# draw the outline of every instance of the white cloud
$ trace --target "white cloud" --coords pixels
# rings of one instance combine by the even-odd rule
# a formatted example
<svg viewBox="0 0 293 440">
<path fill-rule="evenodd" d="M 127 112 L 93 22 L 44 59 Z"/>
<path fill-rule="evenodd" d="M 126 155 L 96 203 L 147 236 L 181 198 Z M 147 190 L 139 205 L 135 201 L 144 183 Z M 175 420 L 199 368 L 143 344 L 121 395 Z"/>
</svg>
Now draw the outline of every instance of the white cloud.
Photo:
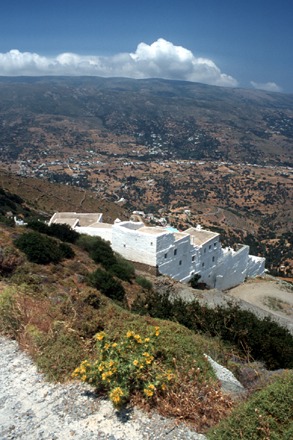
<svg viewBox="0 0 293 440">
<path fill-rule="evenodd" d="M 252 81 L 249 83 L 256 89 L 258 89 L 273 92 L 281 92 L 282 90 L 283 89 L 274 82 L 260 83 L 259 83 Z"/>
<path fill-rule="evenodd" d="M 214 85 L 235 87 L 239 84 L 233 77 L 222 72 L 212 60 L 204 58 L 196 58 L 191 51 L 181 46 L 177 46 L 161 38 L 151 44 L 140 43 L 134 53 L 122 53 L 108 57 L 79 55 L 72 53 L 63 53 L 53 58 L 41 56 L 39 54 L 15 50 L 5 53 L 0 53 L 0 75 L 14 76 L 27 75 L 31 76 L 44 75 L 88 75 L 110 77 L 118 76 L 134 78 L 148 78 L 152 77 L 200 82 Z"/>
</svg>

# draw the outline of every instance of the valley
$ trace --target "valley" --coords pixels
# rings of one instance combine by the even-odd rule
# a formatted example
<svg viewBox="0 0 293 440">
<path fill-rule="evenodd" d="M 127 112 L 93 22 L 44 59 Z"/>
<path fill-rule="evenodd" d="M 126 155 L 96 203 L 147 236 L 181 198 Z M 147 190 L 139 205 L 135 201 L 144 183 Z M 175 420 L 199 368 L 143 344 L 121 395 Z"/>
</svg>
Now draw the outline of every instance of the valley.
<svg viewBox="0 0 293 440">
<path fill-rule="evenodd" d="M 251 245 L 251 253 L 267 257 L 267 267 L 272 274 L 292 278 L 293 263 L 292 248 L 292 171 L 293 101 L 291 95 L 236 89 L 228 89 L 178 81 L 89 78 L 60 78 L 34 78 L 0 79 L 0 119 L 1 123 L 0 168 L 20 178 L 31 178 L 77 188 L 81 195 L 88 190 L 92 199 L 102 200 L 104 205 L 111 202 L 130 215 L 133 210 L 146 213 L 145 220 L 152 224 L 168 223 L 182 230 L 197 223 L 220 232 L 224 244 L 233 246 L 237 241 Z M 74 209 L 86 209 L 80 202 Z"/>
</svg>

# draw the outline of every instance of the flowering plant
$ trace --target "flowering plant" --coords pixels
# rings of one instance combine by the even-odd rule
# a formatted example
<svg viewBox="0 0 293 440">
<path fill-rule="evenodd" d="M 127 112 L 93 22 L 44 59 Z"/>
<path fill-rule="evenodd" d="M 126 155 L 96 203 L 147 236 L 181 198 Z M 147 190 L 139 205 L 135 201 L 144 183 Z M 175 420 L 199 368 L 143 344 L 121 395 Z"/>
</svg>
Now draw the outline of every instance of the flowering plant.
<svg viewBox="0 0 293 440">
<path fill-rule="evenodd" d="M 154 399 L 156 395 L 163 392 L 167 389 L 167 385 L 175 379 L 175 376 L 171 370 L 165 371 L 156 356 L 155 342 L 160 334 L 160 327 L 155 327 L 147 337 L 143 337 L 133 331 L 129 330 L 123 338 L 118 342 L 112 341 L 105 332 L 100 332 L 95 335 L 97 350 L 98 355 L 96 361 L 92 362 L 85 360 L 81 364 L 72 374 L 72 378 L 77 378 L 94 386 L 99 390 L 107 391 L 109 397 L 115 407 L 118 408 L 130 399 L 131 394 L 137 391 L 141 392 L 146 399 Z"/>
</svg>

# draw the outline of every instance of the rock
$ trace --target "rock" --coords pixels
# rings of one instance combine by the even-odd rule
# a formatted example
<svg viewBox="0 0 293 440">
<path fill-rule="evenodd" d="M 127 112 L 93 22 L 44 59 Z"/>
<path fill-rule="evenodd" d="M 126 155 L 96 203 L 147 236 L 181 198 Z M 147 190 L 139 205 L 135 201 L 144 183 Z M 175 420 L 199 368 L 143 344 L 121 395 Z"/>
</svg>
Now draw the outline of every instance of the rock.
<svg viewBox="0 0 293 440">
<path fill-rule="evenodd" d="M 221 383 L 222 391 L 226 393 L 234 395 L 234 396 L 243 394 L 245 391 L 245 389 L 239 381 L 237 380 L 232 372 L 226 368 L 222 366 L 215 361 L 209 356 L 205 355 L 207 359 L 212 367 L 217 377 Z"/>
</svg>

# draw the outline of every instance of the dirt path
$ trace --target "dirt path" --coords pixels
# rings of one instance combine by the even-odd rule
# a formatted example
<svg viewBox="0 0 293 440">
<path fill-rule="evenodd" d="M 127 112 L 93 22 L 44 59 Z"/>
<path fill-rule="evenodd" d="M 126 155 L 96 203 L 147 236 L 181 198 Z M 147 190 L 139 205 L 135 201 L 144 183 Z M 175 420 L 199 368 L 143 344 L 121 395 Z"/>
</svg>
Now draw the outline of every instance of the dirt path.
<svg viewBox="0 0 293 440">
<path fill-rule="evenodd" d="M 287 322 L 287 327 L 293 330 L 293 287 L 286 282 L 267 279 L 269 280 L 251 280 L 228 291 L 228 295 L 260 309 L 267 314 L 277 318 L 283 322 Z"/>
</svg>

